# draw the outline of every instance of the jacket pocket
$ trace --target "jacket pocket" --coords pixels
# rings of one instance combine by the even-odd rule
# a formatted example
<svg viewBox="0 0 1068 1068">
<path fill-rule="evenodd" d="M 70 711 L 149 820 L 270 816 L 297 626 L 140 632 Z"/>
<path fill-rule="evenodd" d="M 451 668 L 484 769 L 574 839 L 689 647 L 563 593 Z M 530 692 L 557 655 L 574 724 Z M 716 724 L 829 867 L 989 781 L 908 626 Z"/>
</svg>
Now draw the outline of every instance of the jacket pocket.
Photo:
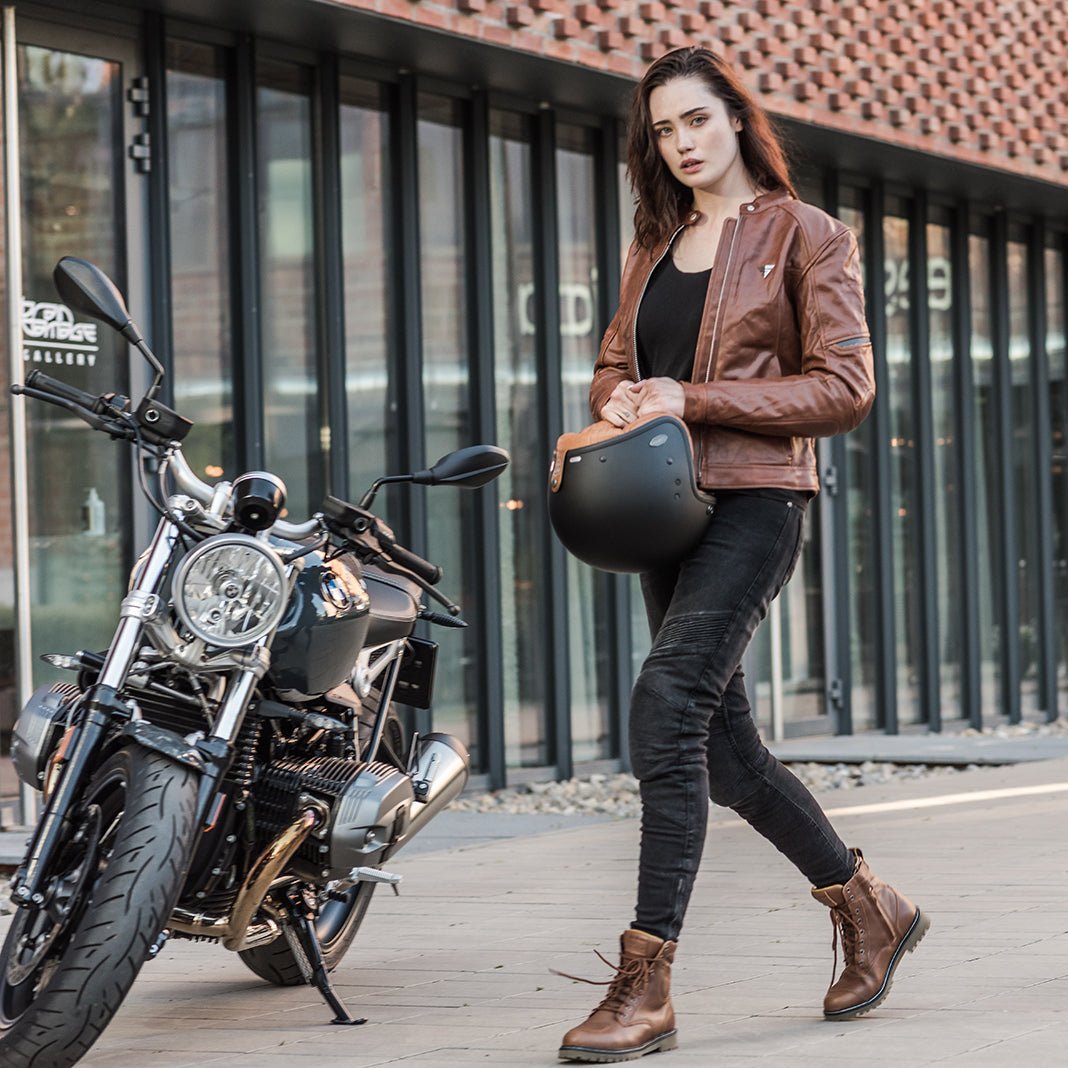
<svg viewBox="0 0 1068 1068">
<path fill-rule="evenodd" d="M 719 426 L 712 426 L 707 429 L 704 440 L 703 451 L 704 462 L 713 466 L 788 466 L 796 463 L 801 438 L 766 435 Z"/>
</svg>

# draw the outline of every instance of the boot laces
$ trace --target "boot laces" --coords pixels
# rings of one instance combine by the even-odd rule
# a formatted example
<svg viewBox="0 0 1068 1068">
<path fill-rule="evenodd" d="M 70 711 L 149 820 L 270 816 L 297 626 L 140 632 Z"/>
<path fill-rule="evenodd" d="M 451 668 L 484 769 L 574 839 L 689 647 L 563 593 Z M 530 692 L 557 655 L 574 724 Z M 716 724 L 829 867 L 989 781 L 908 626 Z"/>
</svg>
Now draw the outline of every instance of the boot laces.
<svg viewBox="0 0 1068 1068">
<path fill-rule="evenodd" d="M 837 972 L 839 935 L 841 938 L 843 962 L 846 969 L 856 961 L 857 929 L 847 908 L 835 908 L 831 909 L 830 914 L 833 932 L 832 947 L 833 956 L 832 975 L 832 985 Z"/>
<path fill-rule="evenodd" d="M 554 969 L 549 969 L 553 974 L 592 985 L 606 985 L 609 989 L 597 1009 L 618 1012 L 633 993 L 640 993 L 647 985 L 654 960 L 637 957 L 622 956 L 620 965 L 615 965 L 599 951 L 595 951 L 596 955 L 617 974 L 608 980 L 599 981 L 571 975 Z"/>
</svg>

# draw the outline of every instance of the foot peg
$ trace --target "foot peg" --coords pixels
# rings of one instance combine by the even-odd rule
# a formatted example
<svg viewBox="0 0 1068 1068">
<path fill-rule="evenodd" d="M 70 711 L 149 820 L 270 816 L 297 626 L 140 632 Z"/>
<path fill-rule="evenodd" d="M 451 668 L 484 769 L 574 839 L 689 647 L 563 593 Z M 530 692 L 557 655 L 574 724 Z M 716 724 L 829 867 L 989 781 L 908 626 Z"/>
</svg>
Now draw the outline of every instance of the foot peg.
<svg viewBox="0 0 1068 1068">
<path fill-rule="evenodd" d="M 337 892 L 344 891 L 360 882 L 383 883 L 390 884 L 395 894 L 399 895 L 399 884 L 402 879 L 401 875 L 366 866 L 353 867 L 348 875 L 331 883 L 330 888 L 331 892 Z"/>
</svg>

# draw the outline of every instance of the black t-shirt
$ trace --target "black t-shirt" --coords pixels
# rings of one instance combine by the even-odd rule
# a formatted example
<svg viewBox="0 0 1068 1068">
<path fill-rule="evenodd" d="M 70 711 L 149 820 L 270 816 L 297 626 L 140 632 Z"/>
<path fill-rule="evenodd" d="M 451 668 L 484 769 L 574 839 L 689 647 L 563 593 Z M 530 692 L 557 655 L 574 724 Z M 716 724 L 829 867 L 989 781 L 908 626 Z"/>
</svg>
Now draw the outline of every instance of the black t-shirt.
<svg viewBox="0 0 1068 1068">
<path fill-rule="evenodd" d="M 639 369 L 643 378 L 667 377 L 680 381 L 691 381 L 697 343 L 711 269 L 693 273 L 679 271 L 670 254 L 665 256 L 653 273 L 640 303 L 637 322 L 637 345 Z"/>
<path fill-rule="evenodd" d="M 642 297 L 637 318 L 637 349 L 639 370 L 643 378 L 666 377 L 685 382 L 692 378 L 696 349 L 711 270 L 696 272 L 680 272 L 669 253 L 657 266 Z M 767 488 L 757 491 L 735 491 L 741 493 L 754 492 L 805 508 L 812 496 L 811 492 L 776 488 Z"/>
</svg>

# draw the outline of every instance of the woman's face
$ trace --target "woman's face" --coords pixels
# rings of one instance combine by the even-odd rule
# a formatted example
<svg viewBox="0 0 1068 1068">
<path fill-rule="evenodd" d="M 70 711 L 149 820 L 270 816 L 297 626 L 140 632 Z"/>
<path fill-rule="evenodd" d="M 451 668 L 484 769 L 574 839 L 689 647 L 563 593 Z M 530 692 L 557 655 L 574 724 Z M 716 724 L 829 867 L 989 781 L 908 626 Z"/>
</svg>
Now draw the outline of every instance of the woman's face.
<svg viewBox="0 0 1068 1068">
<path fill-rule="evenodd" d="M 723 100 L 698 75 L 674 79 L 652 90 L 648 99 L 654 139 L 661 155 L 673 176 L 685 186 L 721 195 L 748 194 L 751 188 L 740 153 L 737 133 L 741 130 L 741 120 L 731 117 Z"/>
</svg>

